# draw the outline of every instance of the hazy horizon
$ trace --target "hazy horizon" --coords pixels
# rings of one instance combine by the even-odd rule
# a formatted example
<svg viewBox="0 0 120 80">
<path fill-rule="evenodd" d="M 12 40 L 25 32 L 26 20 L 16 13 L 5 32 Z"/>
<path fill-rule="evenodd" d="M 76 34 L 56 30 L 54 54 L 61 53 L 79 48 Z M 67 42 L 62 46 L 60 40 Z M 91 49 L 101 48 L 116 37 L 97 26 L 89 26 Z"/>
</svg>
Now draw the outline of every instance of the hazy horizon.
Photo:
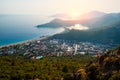
<svg viewBox="0 0 120 80">
<path fill-rule="evenodd" d="M 86 0 L 82 1 L 84 0 L 70 0 L 72 1 L 68 0 L 46 0 L 42 1 L 38 0 L 19 0 L 21 1 L 15 0 L 0 0 L 0 14 L 14 14 L 21 15 L 25 14 L 30 15 L 52 15 L 60 13 L 70 14 L 68 15 L 75 16 L 80 15 L 87 12 L 94 11 L 98 11 L 105 12 L 109 13 L 120 12 L 120 8 L 118 7 L 120 7 L 119 3 L 120 5 L 120 0 L 94 0 L 90 1 Z"/>
</svg>

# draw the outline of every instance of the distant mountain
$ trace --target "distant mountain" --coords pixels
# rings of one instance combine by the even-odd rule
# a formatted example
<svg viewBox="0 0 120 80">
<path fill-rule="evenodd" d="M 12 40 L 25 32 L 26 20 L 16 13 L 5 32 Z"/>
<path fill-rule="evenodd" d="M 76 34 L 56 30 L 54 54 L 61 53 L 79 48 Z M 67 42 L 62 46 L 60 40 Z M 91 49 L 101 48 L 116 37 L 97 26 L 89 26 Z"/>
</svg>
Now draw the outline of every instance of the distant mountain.
<svg viewBox="0 0 120 80">
<path fill-rule="evenodd" d="M 120 36 L 119 38 L 120 34 L 120 13 L 112 13 L 108 14 L 100 12 L 95 11 L 91 12 L 84 15 L 90 18 L 88 19 L 87 17 L 87 19 L 83 17 L 78 20 L 69 20 L 65 21 L 65 20 L 56 19 L 48 23 L 41 25 L 36 26 L 39 28 L 40 27 L 50 27 L 54 28 L 61 27 L 65 27 L 74 26 L 76 24 L 83 24 L 81 25 L 85 26 L 89 27 L 89 30 L 84 31 L 80 30 L 69 30 L 68 32 L 64 33 L 57 34 L 50 38 L 62 39 L 71 40 L 86 41 L 94 42 L 98 43 L 109 44 L 120 44 Z M 92 17 L 89 17 L 90 16 Z"/>
<path fill-rule="evenodd" d="M 106 15 L 106 13 L 98 11 L 92 11 L 90 12 L 89 12 L 79 16 L 78 19 L 83 19 L 81 20 L 85 19 L 83 20 L 90 19 L 100 17 Z M 55 18 L 64 19 L 70 19 L 71 17 L 71 16 L 67 14 L 59 13 L 60 14 L 56 14 L 49 17 Z"/>
<path fill-rule="evenodd" d="M 82 22 L 80 23 L 91 28 L 99 28 L 106 27 L 110 26 L 116 22 L 119 22 L 120 20 L 120 13 L 113 13 L 111 14 L 107 14 L 103 16 L 91 19 L 87 20 L 85 20 Z"/>
<path fill-rule="evenodd" d="M 90 12 L 80 16 L 80 19 L 76 20 L 62 20 L 60 19 L 66 18 L 70 18 L 68 15 L 64 14 L 56 14 L 49 17 L 52 17 L 57 18 L 53 20 L 48 23 L 42 24 L 37 26 L 38 28 L 41 27 L 48 27 L 52 28 L 63 27 L 73 26 L 75 24 L 80 24 L 84 21 L 85 23 L 85 20 L 90 20 L 91 19 L 100 17 L 106 14 L 106 13 L 95 11 L 91 11 L 93 12 Z"/>
<path fill-rule="evenodd" d="M 55 19 L 49 22 L 50 23 L 42 24 L 37 26 L 38 28 L 43 27 L 55 28 L 60 27 L 67 27 L 72 26 L 76 24 L 81 24 L 85 26 L 87 26 L 91 29 L 96 28 L 102 28 L 103 26 L 103 28 L 107 26 L 109 26 L 114 23 L 120 21 L 120 13 L 114 13 L 108 14 L 101 12 L 96 11 L 92 11 L 92 12 L 87 13 L 81 16 L 80 17 L 78 20 L 67 20 Z"/>
<path fill-rule="evenodd" d="M 47 23 L 40 25 L 37 26 L 38 28 L 43 27 L 56 28 L 60 27 L 69 26 L 69 24 L 65 24 L 67 23 L 63 20 L 59 19 L 55 19 L 53 20 L 48 23 Z"/>
<path fill-rule="evenodd" d="M 105 15 L 106 15 L 106 13 L 97 11 L 93 11 L 86 13 L 80 16 L 80 17 L 78 18 L 83 20 L 84 18 L 84 20 L 96 18 L 101 17 Z"/>
</svg>

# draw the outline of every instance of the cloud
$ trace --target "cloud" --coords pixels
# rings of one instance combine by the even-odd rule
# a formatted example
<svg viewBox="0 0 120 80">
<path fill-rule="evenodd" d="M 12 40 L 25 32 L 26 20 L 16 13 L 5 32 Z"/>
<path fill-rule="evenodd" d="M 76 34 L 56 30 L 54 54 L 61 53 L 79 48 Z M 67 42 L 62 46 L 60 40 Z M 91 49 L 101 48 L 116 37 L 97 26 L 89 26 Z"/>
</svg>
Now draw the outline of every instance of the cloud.
<svg viewBox="0 0 120 80">
<path fill-rule="evenodd" d="M 71 30 L 71 29 L 78 30 L 88 30 L 89 28 L 80 24 L 75 24 L 74 26 L 66 27 Z"/>
</svg>

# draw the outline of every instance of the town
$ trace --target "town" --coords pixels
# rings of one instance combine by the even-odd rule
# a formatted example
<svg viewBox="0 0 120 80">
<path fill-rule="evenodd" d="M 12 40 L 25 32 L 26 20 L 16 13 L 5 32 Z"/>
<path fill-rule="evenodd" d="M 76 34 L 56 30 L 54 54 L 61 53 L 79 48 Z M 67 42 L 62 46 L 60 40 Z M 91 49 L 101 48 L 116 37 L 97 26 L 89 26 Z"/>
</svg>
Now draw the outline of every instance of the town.
<svg viewBox="0 0 120 80">
<path fill-rule="evenodd" d="M 89 42 L 79 42 L 66 40 L 54 39 L 49 39 L 45 38 L 41 39 L 40 37 L 40 39 L 29 41 L 23 43 L 19 43 L 17 44 L 11 45 L 0 47 L 0 55 L 15 54 L 17 54 L 25 56 L 26 58 L 33 59 L 40 59 L 47 56 L 58 56 L 56 57 L 63 56 L 68 56 L 79 55 L 77 54 L 82 55 L 88 55 L 97 56 L 99 54 L 103 54 L 107 52 L 108 50 L 108 46 L 98 44 L 98 45 L 93 44 Z"/>
</svg>

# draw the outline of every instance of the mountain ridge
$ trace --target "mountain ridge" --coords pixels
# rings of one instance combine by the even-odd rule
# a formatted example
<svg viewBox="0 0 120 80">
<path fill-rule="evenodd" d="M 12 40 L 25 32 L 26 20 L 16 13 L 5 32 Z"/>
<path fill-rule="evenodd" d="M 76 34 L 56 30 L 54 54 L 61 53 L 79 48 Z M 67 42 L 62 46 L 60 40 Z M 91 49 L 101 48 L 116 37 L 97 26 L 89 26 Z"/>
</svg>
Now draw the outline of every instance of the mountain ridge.
<svg viewBox="0 0 120 80">
<path fill-rule="evenodd" d="M 85 26 L 88 26 L 90 29 L 93 28 L 105 27 L 106 26 L 111 25 L 111 23 L 118 21 L 120 21 L 120 13 L 111 13 L 109 14 L 100 12 L 92 11 L 94 12 L 90 12 L 83 15 L 87 15 L 87 17 L 89 17 L 89 19 L 85 19 L 84 17 L 82 18 L 80 18 L 76 20 L 64 20 L 57 18 L 47 23 L 39 25 L 37 25 L 37 28 L 44 27 L 54 28 L 63 27 L 67 27 L 72 26 L 76 24 L 81 24 Z M 88 16 L 92 15 L 92 17 L 91 17 Z M 93 15 L 94 14 L 96 15 Z"/>
<path fill-rule="evenodd" d="M 107 13 L 102 12 L 98 11 L 93 11 L 86 13 L 80 16 L 79 18 L 82 19 L 90 19 L 94 18 L 101 17 L 107 14 Z"/>
<path fill-rule="evenodd" d="M 81 25 L 89 27 L 89 30 L 81 31 L 83 30 L 77 30 L 71 29 L 73 30 L 67 30 L 67 32 L 63 33 L 56 34 L 51 37 L 52 38 L 59 39 L 72 40 L 83 41 L 87 41 L 99 43 L 108 44 L 120 44 L 120 37 L 119 39 L 120 33 L 119 34 L 120 30 L 120 13 L 108 13 L 110 14 L 106 14 L 100 17 L 84 20 L 83 21 L 81 20 L 64 20 L 56 19 L 54 20 L 49 23 L 38 26 L 39 27 L 47 27 L 52 28 L 65 27 L 74 26 L 76 24 L 81 24 Z"/>
</svg>

